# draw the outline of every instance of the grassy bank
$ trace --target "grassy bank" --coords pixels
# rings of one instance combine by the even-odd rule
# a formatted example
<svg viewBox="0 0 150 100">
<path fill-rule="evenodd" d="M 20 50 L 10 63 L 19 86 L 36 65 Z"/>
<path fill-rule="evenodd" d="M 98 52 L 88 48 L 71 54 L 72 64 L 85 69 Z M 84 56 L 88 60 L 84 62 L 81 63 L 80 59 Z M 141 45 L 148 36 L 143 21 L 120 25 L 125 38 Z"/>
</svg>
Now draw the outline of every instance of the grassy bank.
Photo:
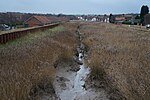
<svg viewBox="0 0 150 100">
<path fill-rule="evenodd" d="M 114 91 L 113 90 L 118 91 L 122 94 L 123 98 L 129 100 L 149 100 L 150 96 L 150 43 L 150 32 L 134 30 L 132 28 L 110 24 L 102 23 L 82 23 L 80 29 L 81 33 L 83 33 L 84 38 L 83 42 L 87 45 L 89 49 L 88 56 L 88 61 L 89 65 L 91 68 L 92 72 L 91 74 L 94 80 L 95 79 L 100 81 L 105 78 L 105 84 L 109 84 L 110 88 L 112 88 L 112 93 Z"/>
<path fill-rule="evenodd" d="M 12 42 L 7 42 L 9 43 L 0 46 L 0 98 L 3 100 L 20 100 L 33 99 L 30 97 L 34 97 L 37 99 L 39 95 L 38 93 L 42 90 L 51 93 L 55 92 L 54 91 L 51 83 L 55 74 L 55 70 L 54 65 L 59 59 L 67 59 L 72 57 L 74 52 L 73 51 L 76 46 L 76 42 L 77 44 L 75 33 L 77 25 L 74 23 L 65 23 L 55 28 L 42 32 L 31 33 L 24 37 L 18 39 Z M 49 87 L 49 91 L 45 89 Z"/>
</svg>

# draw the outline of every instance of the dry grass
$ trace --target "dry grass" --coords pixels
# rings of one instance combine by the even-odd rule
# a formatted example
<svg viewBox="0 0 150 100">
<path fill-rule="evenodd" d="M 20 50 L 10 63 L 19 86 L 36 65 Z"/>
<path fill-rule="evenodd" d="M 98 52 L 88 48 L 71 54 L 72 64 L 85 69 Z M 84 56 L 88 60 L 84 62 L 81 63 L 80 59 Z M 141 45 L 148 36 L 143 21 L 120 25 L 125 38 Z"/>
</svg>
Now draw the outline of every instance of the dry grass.
<svg viewBox="0 0 150 100">
<path fill-rule="evenodd" d="M 81 33 L 84 33 L 84 39 L 83 41 L 90 49 L 88 53 L 89 57 L 88 56 L 88 61 L 92 69 L 92 73 L 96 78 L 100 80 L 102 75 L 108 82 L 108 84 L 112 82 L 111 87 L 118 89 L 127 100 L 149 100 L 150 96 L 150 32 L 135 30 L 131 28 L 122 26 L 112 25 L 114 24 L 94 23 L 82 23 L 81 29 Z"/>
<path fill-rule="evenodd" d="M 50 29 L 44 32 L 39 32 L 30 34 L 27 36 L 16 40 L 0 46 L 0 96 L 1 100 L 25 100 L 37 95 L 40 88 L 47 88 L 44 86 L 51 86 L 49 92 L 54 92 L 51 83 L 55 74 L 55 72 L 54 63 L 58 60 L 63 58 L 68 59 L 72 57 L 73 55 L 73 51 L 76 45 L 76 38 L 75 33 L 74 35 L 77 25 L 74 23 L 66 23 L 53 29 Z"/>
</svg>

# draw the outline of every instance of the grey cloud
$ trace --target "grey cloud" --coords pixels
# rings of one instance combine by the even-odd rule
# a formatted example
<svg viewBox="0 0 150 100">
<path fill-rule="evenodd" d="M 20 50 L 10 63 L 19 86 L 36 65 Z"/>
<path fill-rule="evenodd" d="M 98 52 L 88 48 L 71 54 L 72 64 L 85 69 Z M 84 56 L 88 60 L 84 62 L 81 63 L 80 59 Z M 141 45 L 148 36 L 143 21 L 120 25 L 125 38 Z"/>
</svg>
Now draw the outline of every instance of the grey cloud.
<svg viewBox="0 0 150 100">
<path fill-rule="evenodd" d="M 106 0 L 1 0 L 0 7 L 0 11 L 12 11 L 27 12 L 31 12 L 48 13 L 58 13 L 75 14 L 96 14 L 113 13 L 137 13 L 140 11 L 140 7 L 144 4 L 144 5 L 148 5 L 150 8 L 150 5 L 149 0 L 108 0 L 110 1 Z"/>
</svg>

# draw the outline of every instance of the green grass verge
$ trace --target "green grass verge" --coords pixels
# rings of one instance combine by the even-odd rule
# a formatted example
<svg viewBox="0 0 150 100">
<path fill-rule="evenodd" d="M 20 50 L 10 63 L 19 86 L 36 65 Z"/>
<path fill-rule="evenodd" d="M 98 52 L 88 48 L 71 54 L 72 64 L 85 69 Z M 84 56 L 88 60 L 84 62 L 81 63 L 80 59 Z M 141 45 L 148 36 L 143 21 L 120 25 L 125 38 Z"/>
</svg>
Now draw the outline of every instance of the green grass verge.
<svg viewBox="0 0 150 100">
<path fill-rule="evenodd" d="M 62 26 L 57 26 L 57 27 L 49 29 L 45 31 L 41 31 L 27 34 L 27 35 L 16 39 L 8 42 L 5 44 L 0 44 L 0 48 L 4 48 L 9 46 L 18 45 L 18 46 L 22 44 L 23 43 L 32 43 L 33 41 L 33 40 L 41 38 L 48 36 L 53 36 L 57 33 L 65 30 L 66 29 Z"/>
</svg>

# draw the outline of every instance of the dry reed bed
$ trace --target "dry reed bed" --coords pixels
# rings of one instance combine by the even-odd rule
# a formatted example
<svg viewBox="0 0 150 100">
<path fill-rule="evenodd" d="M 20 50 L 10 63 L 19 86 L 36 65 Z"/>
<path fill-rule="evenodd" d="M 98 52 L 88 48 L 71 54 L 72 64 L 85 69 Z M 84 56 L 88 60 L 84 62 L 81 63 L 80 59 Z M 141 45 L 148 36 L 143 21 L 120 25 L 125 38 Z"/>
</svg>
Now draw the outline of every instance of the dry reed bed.
<svg viewBox="0 0 150 100">
<path fill-rule="evenodd" d="M 41 88 L 43 89 L 49 87 L 49 90 L 46 91 L 50 93 L 54 92 L 53 88 L 51 83 L 55 74 L 55 72 L 54 63 L 58 60 L 63 58 L 64 59 L 68 59 L 72 57 L 73 55 L 73 51 L 76 46 L 77 41 L 76 40 L 75 32 L 77 25 L 74 23 L 66 23 L 53 29 L 50 29 L 44 32 L 42 32 L 32 33 L 27 36 L 10 43 L 5 44 L 0 46 L 0 96 L 1 100 L 21 100 L 32 99 L 34 98 L 30 98 L 34 96 L 38 97 L 38 89 Z"/>
<path fill-rule="evenodd" d="M 150 96 L 150 32 L 145 32 L 131 29 L 131 28 L 111 24 L 101 23 L 82 23 L 80 29 L 81 33 L 84 33 L 84 38 L 83 42 L 89 47 L 88 58 L 89 65 L 92 69 L 92 75 L 101 82 L 102 77 L 105 79 L 107 84 L 112 84 L 110 85 L 113 91 L 115 88 L 117 91 L 118 89 L 125 99 L 130 100 L 149 100 Z"/>
</svg>

